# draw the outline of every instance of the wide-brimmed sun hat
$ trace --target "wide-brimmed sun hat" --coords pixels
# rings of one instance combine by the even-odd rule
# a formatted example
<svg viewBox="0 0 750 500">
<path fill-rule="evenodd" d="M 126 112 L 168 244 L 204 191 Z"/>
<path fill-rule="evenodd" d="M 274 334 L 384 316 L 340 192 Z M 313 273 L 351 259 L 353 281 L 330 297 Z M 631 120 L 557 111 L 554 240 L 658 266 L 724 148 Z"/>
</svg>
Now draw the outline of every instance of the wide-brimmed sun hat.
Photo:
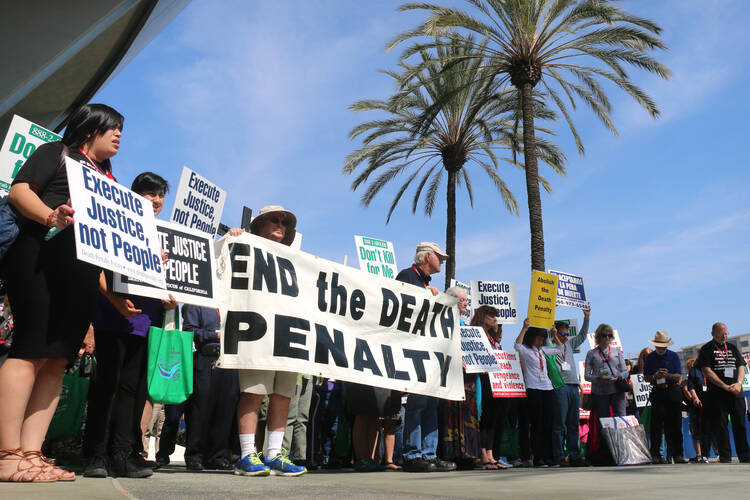
<svg viewBox="0 0 750 500">
<path fill-rule="evenodd" d="M 448 254 L 443 251 L 437 243 L 431 242 L 422 242 L 417 245 L 416 252 L 420 252 L 425 251 L 434 252 L 441 260 L 445 260 L 448 258 Z"/>
<path fill-rule="evenodd" d="M 653 340 L 648 340 L 648 342 L 656 347 L 666 347 L 670 346 L 674 344 L 673 340 L 669 338 L 667 331 L 657 331 Z"/>
<path fill-rule="evenodd" d="M 284 223 L 286 227 L 284 238 L 282 239 L 281 243 L 288 246 L 295 240 L 297 219 L 291 211 L 285 209 L 279 205 L 270 205 L 262 208 L 256 217 L 250 222 L 250 232 L 253 234 L 259 235 L 261 222 L 269 215 L 275 213 L 281 213 L 285 214 L 285 219 Z"/>
</svg>

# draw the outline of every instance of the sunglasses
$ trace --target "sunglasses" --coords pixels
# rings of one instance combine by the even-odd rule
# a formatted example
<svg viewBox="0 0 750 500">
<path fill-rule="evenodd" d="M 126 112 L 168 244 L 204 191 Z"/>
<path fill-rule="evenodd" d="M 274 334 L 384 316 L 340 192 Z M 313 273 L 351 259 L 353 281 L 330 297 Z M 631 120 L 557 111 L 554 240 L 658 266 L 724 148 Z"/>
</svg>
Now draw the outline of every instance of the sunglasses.
<svg viewBox="0 0 750 500">
<path fill-rule="evenodd" d="M 277 217 L 269 217 L 268 220 L 272 223 L 282 225 L 288 225 L 287 221 L 286 223 L 286 219 L 287 218 L 275 216 Z"/>
<path fill-rule="evenodd" d="M 605 334 L 601 335 L 601 338 L 608 338 L 613 339 L 614 337 L 614 335 L 612 334 Z"/>
</svg>

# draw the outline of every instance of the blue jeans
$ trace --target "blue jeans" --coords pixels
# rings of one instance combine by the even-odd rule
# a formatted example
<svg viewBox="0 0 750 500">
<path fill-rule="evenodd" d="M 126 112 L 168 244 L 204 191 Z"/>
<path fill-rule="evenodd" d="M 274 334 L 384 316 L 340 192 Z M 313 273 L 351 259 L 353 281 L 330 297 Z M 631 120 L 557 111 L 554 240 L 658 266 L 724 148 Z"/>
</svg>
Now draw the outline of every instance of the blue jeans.
<svg viewBox="0 0 750 500">
<path fill-rule="evenodd" d="M 579 458 L 579 412 L 580 398 L 578 386 L 573 384 L 566 384 L 555 392 L 557 410 L 553 427 L 553 458 L 560 460 L 564 459 L 563 442 L 565 442 L 567 452 L 571 460 Z"/>
<path fill-rule="evenodd" d="M 435 459 L 438 442 L 438 398 L 409 393 L 407 401 L 404 426 L 404 459 L 409 460 L 418 458 Z"/>
</svg>

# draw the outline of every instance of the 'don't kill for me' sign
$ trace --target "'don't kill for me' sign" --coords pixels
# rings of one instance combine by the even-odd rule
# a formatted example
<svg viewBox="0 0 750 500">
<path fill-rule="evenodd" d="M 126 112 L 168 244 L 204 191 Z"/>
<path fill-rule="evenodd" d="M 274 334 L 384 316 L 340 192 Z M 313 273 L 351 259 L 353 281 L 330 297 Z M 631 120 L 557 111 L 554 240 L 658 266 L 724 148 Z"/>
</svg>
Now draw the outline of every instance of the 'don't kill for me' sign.
<svg viewBox="0 0 750 500">
<path fill-rule="evenodd" d="M 392 242 L 366 237 L 355 235 L 354 237 L 361 271 L 387 278 L 395 278 L 398 271 L 395 258 L 394 246 Z"/>
</svg>

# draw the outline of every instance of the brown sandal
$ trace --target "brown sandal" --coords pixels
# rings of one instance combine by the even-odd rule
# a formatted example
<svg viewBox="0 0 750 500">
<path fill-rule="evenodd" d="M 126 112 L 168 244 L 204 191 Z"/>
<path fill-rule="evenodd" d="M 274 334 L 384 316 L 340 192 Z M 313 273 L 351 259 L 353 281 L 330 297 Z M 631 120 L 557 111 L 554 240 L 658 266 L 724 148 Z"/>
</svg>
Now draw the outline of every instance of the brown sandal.
<svg viewBox="0 0 750 500">
<path fill-rule="evenodd" d="M 38 459 L 42 462 L 41 466 L 44 471 L 54 475 L 57 481 L 67 482 L 76 480 L 76 475 L 72 472 L 59 467 L 54 464 L 46 457 L 43 454 L 40 450 L 26 451 L 24 454 L 27 460 Z"/>
<path fill-rule="evenodd" d="M 11 457 L 17 458 L 16 472 L 5 478 L 0 478 L 0 482 L 53 482 L 57 481 L 57 477 L 50 475 L 50 472 L 44 467 L 35 465 L 23 454 L 21 447 L 13 450 L 0 449 L 0 460 L 14 460 Z M 22 468 L 21 463 L 26 462 L 32 463 L 29 467 Z"/>
</svg>

